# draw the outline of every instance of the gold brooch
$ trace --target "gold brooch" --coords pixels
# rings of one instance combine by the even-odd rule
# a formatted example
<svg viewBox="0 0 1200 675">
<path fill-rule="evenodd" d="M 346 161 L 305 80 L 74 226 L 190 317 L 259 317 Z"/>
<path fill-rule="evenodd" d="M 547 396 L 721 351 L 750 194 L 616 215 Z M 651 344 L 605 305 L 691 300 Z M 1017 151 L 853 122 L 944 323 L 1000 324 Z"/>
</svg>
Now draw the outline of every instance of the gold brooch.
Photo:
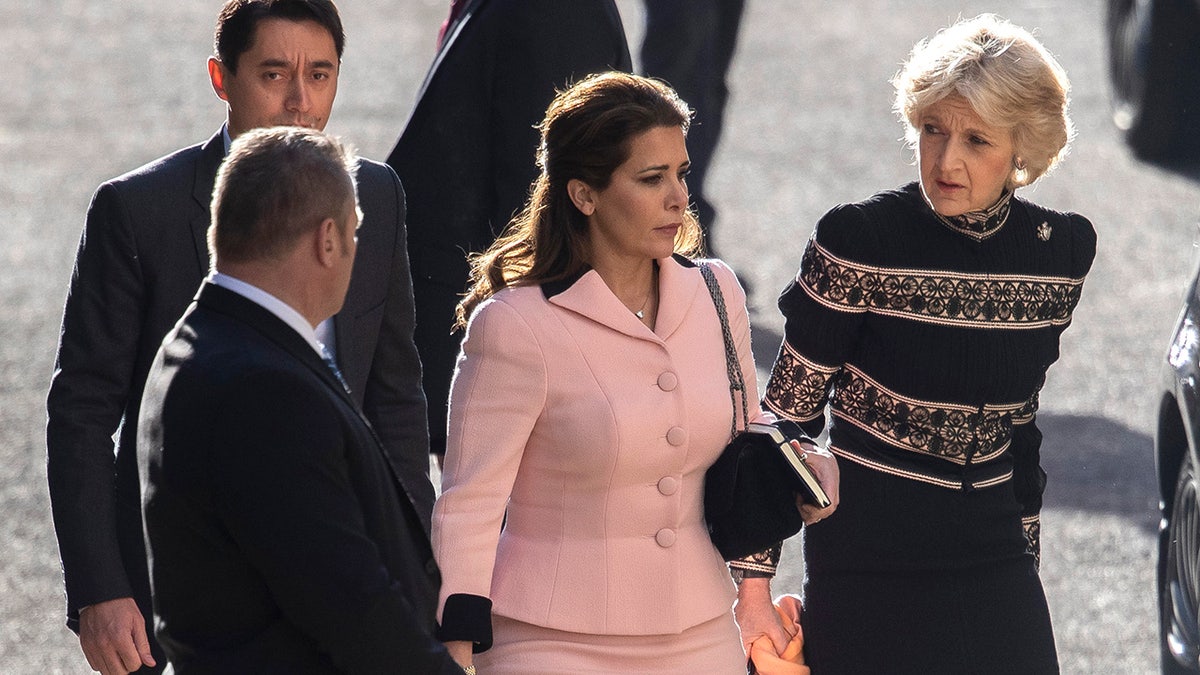
<svg viewBox="0 0 1200 675">
<path fill-rule="evenodd" d="M 1042 241 L 1047 241 L 1050 239 L 1052 228 L 1045 220 L 1037 229 L 1037 237 Z"/>
</svg>

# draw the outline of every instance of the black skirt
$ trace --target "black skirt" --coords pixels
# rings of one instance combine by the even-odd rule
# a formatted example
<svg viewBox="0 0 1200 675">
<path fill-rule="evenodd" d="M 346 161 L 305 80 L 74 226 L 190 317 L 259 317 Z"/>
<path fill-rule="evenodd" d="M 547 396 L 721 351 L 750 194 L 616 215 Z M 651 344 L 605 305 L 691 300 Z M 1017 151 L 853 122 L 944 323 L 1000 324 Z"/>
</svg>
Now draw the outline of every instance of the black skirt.
<svg viewBox="0 0 1200 675">
<path fill-rule="evenodd" d="M 806 577 L 802 620 L 806 663 L 819 675 L 883 673 L 1010 673 L 1035 674 L 1059 672 L 1048 608 L 1032 555 L 1026 553 L 1017 504 L 1010 483 L 975 491 L 951 490 L 885 474 L 843 459 L 841 463 L 841 502 L 836 514 L 805 531 Z"/>
</svg>

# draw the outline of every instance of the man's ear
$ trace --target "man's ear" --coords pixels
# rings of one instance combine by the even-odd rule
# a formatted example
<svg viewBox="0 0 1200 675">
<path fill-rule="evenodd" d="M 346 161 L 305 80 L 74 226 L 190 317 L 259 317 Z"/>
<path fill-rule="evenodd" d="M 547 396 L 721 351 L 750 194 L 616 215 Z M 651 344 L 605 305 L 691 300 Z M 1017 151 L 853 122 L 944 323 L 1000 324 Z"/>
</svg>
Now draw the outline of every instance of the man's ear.
<svg viewBox="0 0 1200 675">
<path fill-rule="evenodd" d="M 325 267 L 332 267 L 341 256 L 341 229 L 334 219 L 330 217 L 323 220 L 317 229 L 313 242 L 316 248 L 316 255 L 321 265 Z"/>
<path fill-rule="evenodd" d="M 595 212 L 594 194 L 593 190 L 585 183 L 581 180 L 577 179 L 572 179 L 568 181 L 567 188 L 568 195 L 576 207 L 581 212 L 586 216 L 590 216 Z"/>
<path fill-rule="evenodd" d="M 207 64 L 211 84 L 217 96 L 222 100 L 228 102 L 228 96 L 225 87 L 225 79 L 226 73 L 224 65 L 220 60 L 215 57 L 209 57 Z"/>
</svg>

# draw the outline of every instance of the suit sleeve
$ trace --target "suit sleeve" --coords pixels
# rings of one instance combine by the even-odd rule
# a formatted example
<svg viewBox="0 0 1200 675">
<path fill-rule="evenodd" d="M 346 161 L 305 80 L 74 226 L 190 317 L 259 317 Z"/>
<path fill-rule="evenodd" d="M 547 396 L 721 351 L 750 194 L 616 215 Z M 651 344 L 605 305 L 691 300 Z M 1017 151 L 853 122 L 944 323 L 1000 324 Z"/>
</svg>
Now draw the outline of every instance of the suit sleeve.
<svg viewBox="0 0 1200 675">
<path fill-rule="evenodd" d="M 340 671 L 359 673 L 411 672 L 460 673 L 408 598 L 403 579 L 394 578 L 366 524 L 362 504 L 351 477 L 347 457 L 353 457 L 342 415 L 325 392 L 308 380 L 270 372 L 241 378 L 236 388 L 222 392 L 208 472 L 213 485 L 214 507 L 235 543 L 261 575 L 288 620 L 317 642 Z M 265 417 L 263 400 L 273 401 Z"/>
<path fill-rule="evenodd" d="M 533 329 L 514 308 L 494 298 L 477 309 L 469 325 L 452 388 L 448 442 L 441 497 L 435 506 L 433 528 L 434 555 L 444 575 L 440 598 L 441 639 L 477 642 L 477 652 L 491 645 L 490 591 L 499 537 L 506 507 L 529 436 L 546 403 L 548 373 Z"/>
<path fill-rule="evenodd" d="M 131 388 L 140 326 L 144 319 L 145 288 L 138 263 L 138 249 L 123 198 L 115 185 L 105 184 L 94 195 L 77 254 L 64 311 L 58 351 L 47 403 L 47 472 L 54 522 L 60 550 L 68 603 L 68 625 L 77 630 L 79 608 L 133 594 L 118 547 L 116 521 L 114 435 L 119 427 Z"/>
<path fill-rule="evenodd" d="M 387 229 L 393 233 L 393 252 L 381 325 L 365 388 L 363 402 L 364 412 L 375 427 L 389 455 L 400 463 L 405 485 L 423 522 L 428 525 L 435 493 L 429 480 L 429 437 L 426 402 L 421 383 L 422 368 L 414 340 L 414 302 L 406 240 L 404 194 L 399 180 L 392 168 L 384 166 L 391 195 L 389 216 L 379 212 L 378 217 L 390 217 L 394 226 Z"/>
<path fill-rule="evenodd" d="M 764 406 L 776 415 L 797 422 L 809 436 L 817 437 L 824 430 L 826 400 L 837 376 L 855 345 L 865 311 L 858 301 L 867 290 L 856 286 L 855 270 L 869 254 L 870 237 L 862 213 L 851 205 L 836 208 L 822 218 L 805 249 L 798 274 L 780 296 L 779 307 L 785 319 L 785 336 L 767 385 Z"/>
</svg>

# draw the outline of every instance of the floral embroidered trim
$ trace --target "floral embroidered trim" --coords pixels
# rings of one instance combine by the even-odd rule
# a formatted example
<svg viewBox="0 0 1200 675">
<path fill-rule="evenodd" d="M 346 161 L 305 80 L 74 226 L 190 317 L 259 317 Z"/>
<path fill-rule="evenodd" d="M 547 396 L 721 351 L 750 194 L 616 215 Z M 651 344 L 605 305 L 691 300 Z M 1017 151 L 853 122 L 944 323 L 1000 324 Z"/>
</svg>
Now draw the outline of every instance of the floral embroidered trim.
<svg viewBox="0 0 1200 675">
<path fill-rule="evenodd" d="M 771 576 L 775 575 L 782 553 L 782 542 L 763 551 L 757 552 L 736 560 L 729 561 L 728 565 L 733 570 L 741 570 L 745 572 L 758 572 Z M 751 574 L 744 574 L 747 578 L 761 575 Z"/>
<path fill-rule="evenodd" d="M 1040 569 L 1040 555 L 1041 551 L 1040 542 L 1040 514 L 1037 515 L 1022 517 L 1022 525 L 1027 543 L 1026 552 L 1034 556 L 1035 568 Z"/>
<path fill-rule="evenodd" d="M 764 404 L 773 412 L 783 418 L 798 422 L 808 422 L 823 415 L 831 380 L 839 369 L 835 367 L 824 366 L 804 357 L 785 340 L 781 348 L 768 383 Z"/>
<path fill-rule="evenodd" d="M 972 463 L 983 463 L 995 458 L 1009 447 L 1013 412 L 1023 409 L 1026 404 L 990 404 L 977 408 L 960 404 L 923 401 L 905 397 L 886 388 L 853 366 L 847 364 L 837 379 L 832 410 L 834 414 L 890 444 L 965 465 L 970 456 Z"/>
<path fill-rule="evenodd" d="M 927 200 L 926 202 L 941 223 L 952 230 L 981 241 L 998 232 L 1005 223 L 1009 214 L 1013 192 L 1009 190 L 1003 192 L 995 204 L 987 208 L 962 214 L 958 216 L 944 216 L 933 209 Z"/>
<path fill-rule="evenodd" d="M 941 487 L 955 490 L 962 489 L 965 482 L 961 479 L 954 479 L 941 477 L 933 474 L 909 470 L 863 457 L 838 446 L 831 444 L 828 449 L 840 458 L 848 460 L 884 473 Z M 1012 479 L 1013 471 L 1009 469 L 998 475 L 980 480 L 970 482 L 970 486 L 975 489 L 981 489 L 1001 484 Z"/>
<path fill-rule="evenodd" d="M 1034 394 L 1020 409 L 1012 413 L 1012 423 L 1015 425 L 1027 424 L 1033 420 L 1039 407 L 1040 391 Z"/>
<path fill-rule="evenodd" d="M 1067 324 L 1080 297 L 1083 279 L 1013 275 L 992 275 L 923 270 L 877 268 L 839 258 L 811 240 L 805 252 L 798 281 L 811 298 L 825 306 L 838 311 L 861 313 L 867 311 L 944 325 L 978 327 L 1024 329 Z"/>
</svg>

